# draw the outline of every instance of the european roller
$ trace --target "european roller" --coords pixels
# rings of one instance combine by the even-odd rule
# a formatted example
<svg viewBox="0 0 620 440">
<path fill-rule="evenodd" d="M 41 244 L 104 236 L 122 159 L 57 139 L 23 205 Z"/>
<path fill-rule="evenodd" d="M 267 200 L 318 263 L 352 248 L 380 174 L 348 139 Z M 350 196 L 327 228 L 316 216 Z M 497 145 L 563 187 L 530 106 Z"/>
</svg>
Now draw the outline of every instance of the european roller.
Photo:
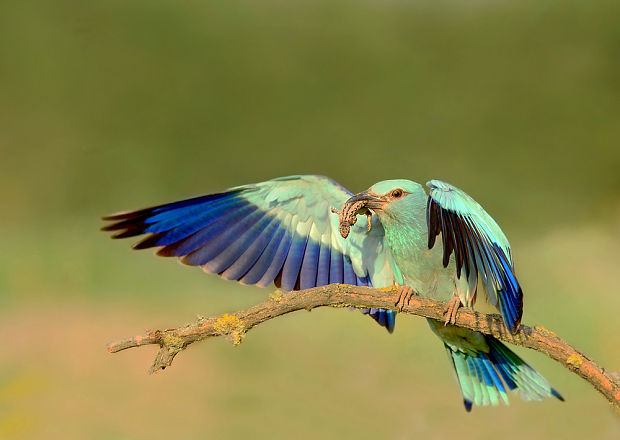
<svg viewBox="0 0 620 440">
<path fill-rule="evenodd" d="M 183 263 L 240 283 L 265 287 L 272 283 L 287 292 L 335 283 L 379 287 L 398 286 L 401 296 L 394 308 L 402 307 L 413 293 L 448 302 L 446 323 L 428 319 L 431 329 L 442 341 L 456 375 L 467 412 L 475 405 L 508 404 L 508 391 L 518 389 L 524 400 L 538 400 L 553 396 L 563 400 L 544 378 L 501 342 L 493 337 L 451 325 L 460 306 L 473 307 L 480 291 L 500 311 L 509 330 L 516 331 L 522 317 L 523 294 L 515 273 L 509 242 L 497 224 L 476 201 L 455 186 L 436 180 L 428 182 L 428 193 L 422 185 L 408 180 L 385 180 L 355 195 L 328 177 L 301 174 L 233 188 L 222 192 L 104 217 L 112 223 L 102 229 L 115 232 L 113 239 L 150 234 L 133 246 L 137 249 L 158 247 L 157 255 L 178 258 Z M 381 309 L 363 309 L 365 313 L 390 332 L 394 331 L 396 311 Z M 366 214 L 368 221 L 358 221 L 356 216 Z"/>
</svg>

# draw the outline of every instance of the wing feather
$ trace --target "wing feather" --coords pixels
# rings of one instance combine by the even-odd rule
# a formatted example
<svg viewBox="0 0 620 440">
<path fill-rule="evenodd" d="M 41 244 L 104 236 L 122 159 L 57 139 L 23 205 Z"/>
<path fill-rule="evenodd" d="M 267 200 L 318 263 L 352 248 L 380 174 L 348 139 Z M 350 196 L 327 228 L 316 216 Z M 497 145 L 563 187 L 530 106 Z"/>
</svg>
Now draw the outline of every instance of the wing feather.
<svg viewBox="0 0 620 440">
<path fill-rule="evenodd" d="M 428 243 L 429 249 L 434 246 L 437 235 L 441 235 L 443 247 L 443 266 L 447 267 L 451 256 L 454 252 L 456 266 L 457 278 L 464 272 L 468 281 L 467 297 L 473 304 L 479 278 L 487 292 L 490 302 L 500 310 L 508 328 L 515 332 L 519 325 L 522 316 L 523 294 L 515 274 L 509 243 L 499 226 L 483 208 L 464 192 L 449 184 L 437 180 L 433 180 L 427 183 L 430 189 L 427 207 L 427 220 L 429 236 Z"/>
</svg>

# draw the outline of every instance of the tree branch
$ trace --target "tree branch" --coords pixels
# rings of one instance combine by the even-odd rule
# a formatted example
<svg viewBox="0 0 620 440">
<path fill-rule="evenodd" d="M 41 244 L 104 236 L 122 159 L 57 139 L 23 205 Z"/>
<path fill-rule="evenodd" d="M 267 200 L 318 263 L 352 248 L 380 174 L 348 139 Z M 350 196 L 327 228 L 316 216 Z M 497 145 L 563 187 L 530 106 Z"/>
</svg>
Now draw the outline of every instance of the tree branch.
<svg viewBox="0 0 620 440">
<path fill-rule="evenodd" d="M 235 346 L 241 343 L 248 330 L 261 323 L 279 316 L 302 309 L 310 310 L 321 306 L 395 309 L 398 293 L 395 287 L 380 289 L 339 284 L 334 284 L 304 290 L 284 293 L 277 291 L 266 301 L 249 309 L 232 314 L 199 319 L 195 322 L 172 329 L 148 331 L 142 334 L 108 344 L 108 351 L 114 353 L 130 348 L 146 345 L 159 345 L 160 349 L 150 369 L 150 373 L 160 371 L 171 365 L 174 357 L 192 343 L 214 336 L 229 336 Z M 455 325 L 493 336 L 503 341 L 538 351 L 547 355 L 587 381 L 605 397 L 616 410 L 620 412 L 620 374 L 608 372 L 587 356 L 570 345 L 551 331 L 539 326 L 529 327 L 522 325 L 514 336 L 505 327 L 499 315 L 478 313 L 462 307 L 458 312 Z M 402 312 L 443 321 L 446 303 L 414 295 Z"/>
</svg>

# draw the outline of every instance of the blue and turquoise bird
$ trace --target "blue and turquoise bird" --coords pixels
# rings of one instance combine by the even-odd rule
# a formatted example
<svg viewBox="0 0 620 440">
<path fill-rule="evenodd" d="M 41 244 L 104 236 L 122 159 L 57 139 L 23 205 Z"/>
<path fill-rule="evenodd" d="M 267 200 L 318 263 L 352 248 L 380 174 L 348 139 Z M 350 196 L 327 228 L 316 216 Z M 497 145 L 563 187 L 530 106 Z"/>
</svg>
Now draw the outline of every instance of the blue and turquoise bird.
<svg viewBox="0 0 620 440">
<path fill-rule="evenodd" d="M 229 189 L 225 192 L 203 196 L 131 212 L 116 214 L 103 218 L 112 222 L 103 230 L 116 231 L 113 239 L 151 234 L 135 245 L 136 249 L 159 247 L 158 255 L 179 258 L 184 263 L 241 283 L 262 286 L 275 285 L 289 291 L 336 283 L 380 287 L 398 285 L 404 302 L 412 293 L 449 302 L 447 323 L 428 320 L 431 329 L 443 342 L 455 371 L 467 411 L 474 405 L 496 405 L 500 402 L 508 403 L 507 391 L 519 389 L 524 400 L 538 400 L 552 396 L 563 399 L 544 378 L 501 342 L 493 337 L 451 325 L 459 306 L 473 307 L 479 290 L 484 291 L 490 302 L 500 310 L 507 326 L 513 333 L 518 328 L 522 314 L 523 294 L 516 277 L 509 243 L 500 228 L 481 206 L 461 190 L 438 180 L 428 181 L 429 195 L 420 184 L 407 180 L 383 181 L 356 195 L 329 178 L 311 175 L 285 177 Z M 331 209 L 341 207 L 362 207 L 357 213 L 369 215 L 369 225 L 362 221 L 353 224 L 346 239 L 341 235 L 339 218 Z M 391 333 L 394 329 L 396 311 L 381 309 L 365 309 L 366 313 Z"/>
</svg>

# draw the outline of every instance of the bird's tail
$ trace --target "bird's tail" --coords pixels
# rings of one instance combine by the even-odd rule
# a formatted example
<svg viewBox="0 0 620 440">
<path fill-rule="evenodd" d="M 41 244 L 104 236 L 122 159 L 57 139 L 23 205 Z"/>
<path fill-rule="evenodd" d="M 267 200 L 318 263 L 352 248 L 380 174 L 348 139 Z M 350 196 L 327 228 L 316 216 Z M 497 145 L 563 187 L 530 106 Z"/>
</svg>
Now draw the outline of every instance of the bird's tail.
<svg viewBox="0 0 620 440">
<path fill-rule="evenodd" d="M 507 391 L 519 389 L 522 400 L 540 400 L 552 396 L 562 401 L 563 397 L 554 389 L 550 385 L 546 379 L 500 341 L 491 336 L 482 335 L 488 347 L 488 352 L 480 351 L 462 350 L 444 340 L 444 345 L 455 371 L 456 375 L 463 397 L 464 406 L 467 411 L 471 411 L 472 405 L 497 405 L 501 402 L 507 405 L 509 404 Z"/>
</svg>

